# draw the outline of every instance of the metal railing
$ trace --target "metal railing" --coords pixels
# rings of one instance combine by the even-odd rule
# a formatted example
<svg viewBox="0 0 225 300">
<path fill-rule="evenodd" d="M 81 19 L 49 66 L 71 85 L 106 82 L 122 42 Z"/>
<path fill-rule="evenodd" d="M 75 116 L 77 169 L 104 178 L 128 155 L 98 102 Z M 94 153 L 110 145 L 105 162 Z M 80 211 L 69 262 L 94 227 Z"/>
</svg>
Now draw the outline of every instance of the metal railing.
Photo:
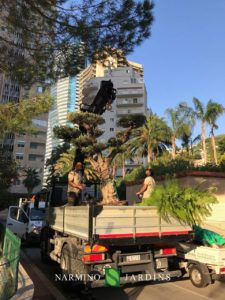
<svg viewBox="0 0 225 300">
<path fill-rule="evenodd" d="M 20 250 L 21 240 L 15 235 L 7 228 L 0 224 L 0 281 L 0 300 L 7 300 L 14 295 L 17 289 L 18 277 L 18 269 L 20 254 Z"/>
</svg>

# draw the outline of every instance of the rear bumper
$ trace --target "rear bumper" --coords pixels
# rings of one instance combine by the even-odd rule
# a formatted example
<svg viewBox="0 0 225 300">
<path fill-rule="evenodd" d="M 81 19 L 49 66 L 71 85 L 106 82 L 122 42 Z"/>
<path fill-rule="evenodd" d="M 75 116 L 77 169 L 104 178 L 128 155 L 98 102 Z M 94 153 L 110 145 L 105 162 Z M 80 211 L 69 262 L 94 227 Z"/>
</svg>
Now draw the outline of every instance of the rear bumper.
<svg viewBox="0 0 225 300">
<path fill-rule="evenodd" d="M 173 278 L 178 278 L 182 276 L 182 274 L 181 270 L 174 270 L 176 271 L 160 272 L 152 274 L 140 274 L 136 275 L 126 274 L 126 276 L 121 276 L 120 279 L 120 285 L 131 284 L 133 284 L 143 282 L 153 282 L 151 283 L 158 282 L 168 282 Z M 102 287 L 106 286 L 105 281 L 105 279 L 99 279 L 101 280 L 90 281 L 86 283 L 89 287 L 94 288 Z"/>
</svg>

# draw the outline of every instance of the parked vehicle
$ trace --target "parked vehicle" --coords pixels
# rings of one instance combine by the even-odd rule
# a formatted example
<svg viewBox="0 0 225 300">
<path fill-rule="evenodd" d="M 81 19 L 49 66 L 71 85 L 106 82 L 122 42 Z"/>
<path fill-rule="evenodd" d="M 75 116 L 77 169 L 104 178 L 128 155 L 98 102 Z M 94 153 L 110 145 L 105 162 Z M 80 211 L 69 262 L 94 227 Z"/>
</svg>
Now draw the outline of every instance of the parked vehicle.
<svg viewBox="0 0 225 300">
<path fill-rule="evenodd" d="M 42 227 L 45 225 L 45 201 L 38 201 L 38 203 L 32 202 L 25 199 L 20 199 L 19 206 L 10 206 L 8 212 L 7 220 L 6 225 L 12 232 L 22 238 L 22 241 L 31 242 L 35 241 L 39 241 Z"/>
<path fill-rule="evenodd" d="M 201 246 L 193 244 L 180 244 L 177 250 L 178 256 L 183 259 L 183 266 L 186 270 L 189 275 L 191 281 L 193 285 L 199 288 L 207 287 L 206 286 L 215 282 L 215 280 L 219 280 L 225 277 L 225 248 L 214 248 L 206 246 Z"/>
<path fill-rule="evenodd" d="M 46 226 L 42 229 L 41 238 L 41 253 L 42 259 L 45 263 L 50 259 L 59 263 L 61 270 L 61 280 L 67 278 L 78 279 L 78 283 L 84 283 L 92 287 L 104 286 L 105 282 L 105 269 L 112 268 L 119 270 L 121 284 L 131 282 L 153 280 L 166 280 L 173 277 L 181 277 L 182 273 L 176 251 L 176 246 L 178 242 L 189 240 L 192 236 L 192 231 L 190 227 L 181 225 L 175 219 L 168 223 L 159 219 L 156 207 L 126 206 L 111 206 L 90 205 L 86 206 L 76 206 L 48 207 L 46 215 Z M 98 279 L 91 277 L 93 274 L 97 275 Z"/>
</svg>

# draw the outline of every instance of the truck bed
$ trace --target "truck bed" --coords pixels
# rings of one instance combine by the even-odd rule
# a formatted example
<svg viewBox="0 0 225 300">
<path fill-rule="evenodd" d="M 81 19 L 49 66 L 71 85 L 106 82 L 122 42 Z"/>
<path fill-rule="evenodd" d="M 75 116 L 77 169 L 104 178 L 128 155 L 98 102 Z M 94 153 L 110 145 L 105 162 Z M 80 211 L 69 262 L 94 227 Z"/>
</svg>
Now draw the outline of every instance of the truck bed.
<svg viewBox="0 0 225 300">
<path fill-rule="evenodd" d="M 159 218 L 156 207 L 130 206 L 100 206 L 76 206 L 74 207 L 68 206 L 53 208 L 49 208 L 48 215 L 49 224 L 54 230 L 58 231 L 81 238 L 87 241 L 94 240 L 100 241 L 100 240 L 106 244 L 117 244 L 123 242 L 130 244 L 133 244 L 138 239 L 139 241 L 144 243 L 171 239 L 171 235 L 177 241 L 184 241 L 190 239 L 191 230 L 190 226 L 181 225 L 179 222 L 171 218 L 171 222 L 169 223 Z"/>
</svg>

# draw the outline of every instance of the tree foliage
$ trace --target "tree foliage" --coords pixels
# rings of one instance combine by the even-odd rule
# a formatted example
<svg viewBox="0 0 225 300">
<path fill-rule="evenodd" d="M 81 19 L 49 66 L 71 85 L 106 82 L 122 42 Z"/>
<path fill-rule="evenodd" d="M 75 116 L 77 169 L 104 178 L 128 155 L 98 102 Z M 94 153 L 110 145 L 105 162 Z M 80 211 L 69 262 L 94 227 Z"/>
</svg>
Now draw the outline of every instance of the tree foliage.
<svg viewBox="0 0 225 300">
<path fill-rule="evenodd" d="M 153 205 L 157 206 L 158 211 L 162 219 L 166 221 L 170 222 L 172 218 L 176 219 L 182 224 L 188 225 L 193 226 L 191 225 L 201 224 L 203 220 L 211 214 L 211 205 L 217 203 L 217 201 L 215 197 L 210 190 L 200 190 L 198 187 L 194 188 L 187 187 L 185 188 L 181 188 L 176 181 L 167 181 L 164 185 L 160 185 L 156 187 L 152 194 L 150 198 L 145 200 L 145 202 L 141 205 Z"/>
<path fill-rule="evenodd" d="M 0 126 L 2 129 L 0 134 L 0 138 L 4 137 L 8 133 L 16 133 L 20 134 L 31 133 L 35 133 L 35 128 L 32 122 L 32 118 L 43 113 L 46 113 L 49 109 L 52 103 L 52 99 L 47 91 L 44 93 L 36 96 L 32 98 L 23 99 L 18 103 L 9 102 L 5 103 L 0 103 Z"/>
<path fill-rule="evenodd" d="M 166 149 L 166 145 L 170 144 L 171 129 L 167 125 L 163 118 L 158 117 L 156 114 L 151 113 L 147 117 L 145 122 L 143 126 L 137 128 L 132 131 L 131 137 L 128 143 L 128 148 L 132 155 L 136 155 L 140 157 L 147 157 L 149 163 L 153 158 L 153 153 L 158 154 L 156 153 L 161 152 Z"/>
<path fill-rule="evenodd" d="M 28 197 L 29 199 L 34 188 L 38 186 L 41 182 L 38 172 L 37 173 L 36 169 L 30 168 L 24 170 L 25 175 L 25 179 L 23 181 L 24 186 L 27 188 L 28 193 Z"/>
<path fill-rule="evenodd" d="M 114 56 L 113 50 L 118 49 L 123 50 L 124 55 L 131 53 L 136 45 L 140 45 L 144 40 L 150 36 L 150 28 L 153 21 L 153 3 L 149 0 L 140 0 L 136 1 L 132 0 L 118 1 L 111 0 L 107 1 L 103 0 L 83 0 L 79 1 L 73 0 L 46 0 L 36 1 L 30 0 L 16 1 L 0 0 L 2 12 L 1 18 L 2 22 L 2 31 L 0 32 L 1 50 L 0 68 L 6 73 L 10 75 L 16 76 L 20 83 L 29 84 L 32 82 L 44 82 L 46 78 L 48 79 L 60 76 L 75 75 L 81 70 L 84 65 L 85 58 L 91 59 L 101 59 L 110 50 Z"/>
<path fill-rule="evenodd" d="M 75 153 L 74 157 L 76 161 L 84 161 L 91 166 L 92 174 L 89 172 L 90 176 L 100 179 L 104 205 L 105 204 L 114 203 L 118 201 L 114 185 L 110 171 L 110 165 L 116 155 L 121 152 L 125 151 L 124 145 L 129 139 L 132 130 L 138 126 L 142 125 L 145 121 L 145 116 L 135 115 L 122 119 L 118 123 L 119 126 L 123 126 L 124 130 L 116 134 L 116 137 L 111 138 L 104 143 L 99 141 L 98 139 L 101 135 L 104 132 L 97 127 L 105 123 L 104 119 L 102 116 L 86 112 L 77 112 L 68 114 L 68 119 L 71 123 L 67 126 L 53 128 L 56 136 L 69 142 L 74 146 Z M 71 154 L 68 158 L 68 152 L 61 155 L 61 159 L 58 160 L 58 166 L 68 165 L 68 159 L 71 160 Z"/>
</svg>

